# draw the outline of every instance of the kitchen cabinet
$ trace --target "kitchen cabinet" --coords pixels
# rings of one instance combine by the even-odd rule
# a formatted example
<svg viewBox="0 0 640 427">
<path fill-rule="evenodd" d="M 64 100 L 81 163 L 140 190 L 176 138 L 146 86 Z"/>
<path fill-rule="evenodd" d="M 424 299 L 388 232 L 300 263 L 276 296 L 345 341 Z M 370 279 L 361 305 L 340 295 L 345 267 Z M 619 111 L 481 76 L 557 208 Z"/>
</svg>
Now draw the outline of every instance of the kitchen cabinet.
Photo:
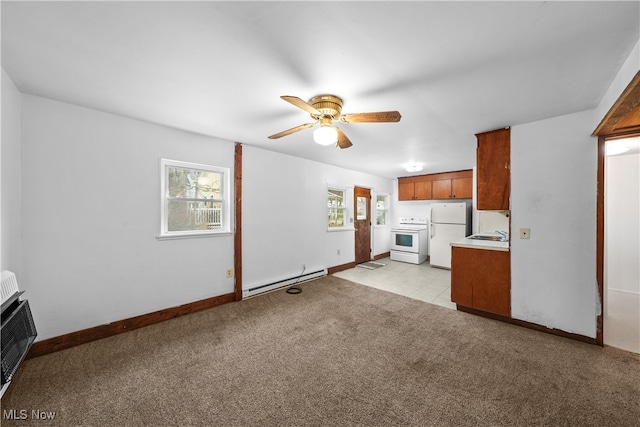
<svg viewBox="0 0 640 427">
<path fill-rule="evenodd" d="M 475 249 L 463 247 L 453 246 L 452 251 L 451 280 L 451 300 L 459 305 L 510 317 L 510 253 L 506 251 L 486 249 Z"/>
<path fill-rule="evenodd" d="M 468 199 L 472 198 L 472 170 L 459 171 L 416 176 L 403 178 L 398 178 L 398 198 L 400 201 L 407 200 L 432 200 L 455 199 Z"/>
<path fill-rule="evenodd" d="M 461 171 L 466 173 L 454 178 L 434 180 L 432 184 L 432 191 L 433 199 L 439 200 L 440 199 L 468 199 L 472 198 L 472 170 L 467 171 Z"/>
<path fill-rule="evenodd" d="M 509 210 L 510 188 L 510 127 L 493 131 L 476 134 L 477 140 L 476 172 L 477 176 L 477 198 L 476 202 L 478 210 Z"/>
<path fill-rule="evenodd" d="M 399 179 L 398 188 L 399 200 L 428 200 L 432 198 L 432 192 L 431 181 L 411 179 Z"/>
</svg>

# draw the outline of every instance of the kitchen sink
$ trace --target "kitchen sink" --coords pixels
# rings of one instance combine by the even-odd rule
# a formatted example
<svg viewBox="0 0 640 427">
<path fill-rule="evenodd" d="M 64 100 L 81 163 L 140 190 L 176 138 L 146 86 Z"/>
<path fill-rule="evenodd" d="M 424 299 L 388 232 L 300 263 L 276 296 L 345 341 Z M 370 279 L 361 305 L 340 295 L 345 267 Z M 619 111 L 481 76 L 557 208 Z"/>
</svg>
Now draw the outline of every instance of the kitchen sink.
<svg viewBox="0 0 640 427">
<path fill-rule="evenodd" d="M 496 241 L 499 242 L 506 242 L 508 241 L 506 237 L 505 236 L 495 235 L 473 235 L 468 237 L 469 239 L 478 240 Z"/>
</svg>

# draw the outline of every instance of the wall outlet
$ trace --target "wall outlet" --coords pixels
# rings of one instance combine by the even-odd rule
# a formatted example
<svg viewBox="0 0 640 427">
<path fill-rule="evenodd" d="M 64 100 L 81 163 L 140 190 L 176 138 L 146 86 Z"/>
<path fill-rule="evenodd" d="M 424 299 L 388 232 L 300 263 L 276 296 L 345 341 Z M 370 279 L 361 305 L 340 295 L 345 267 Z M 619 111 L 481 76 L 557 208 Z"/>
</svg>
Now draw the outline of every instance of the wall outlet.
<svg viewBox="0 0 640 427">
<path fill-rule="evenodd" d="M 234 273 L 234 272 L 233 268 L 231 268 L 226 270 L 226 277 L 229 278 L 233 277 Z"/>
<path fill-rule="evenodd" d="M 521 228 L 519 229 L 520 239 L 530 239 L 530 229 L 528 228 Z"/>
</svg>

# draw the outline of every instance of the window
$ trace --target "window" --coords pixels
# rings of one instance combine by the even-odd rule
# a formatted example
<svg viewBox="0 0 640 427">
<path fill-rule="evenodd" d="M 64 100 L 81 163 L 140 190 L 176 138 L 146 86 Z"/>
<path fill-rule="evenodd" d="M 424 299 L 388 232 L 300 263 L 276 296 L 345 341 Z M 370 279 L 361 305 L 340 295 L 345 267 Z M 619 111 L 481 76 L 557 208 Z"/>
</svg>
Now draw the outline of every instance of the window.
<svg viewBox="0 0 640 427">
<path fill-rule="evenodd" d="M 329 229 L 333 229 L 344 228 L 346 225 L 347 210 L 346 197 L 346 189 L 341 188 L 329 187 L 327 193 L 328 219 L 328 225 Z"/>
<path fill-rule="evenodd" d="M 382 194 L 381 195 L 377 195 L 376 200 L 376 225 L 388 225 L 389 194 Z"/>
<path fill-rule="evenodd" d="M 161 227 L 160 238 L 215 235 L 230 232 L 229 180 L 230 172 L 227 168 L 163 159 L 161 159 L 161 192 L 162 196 L 161 213 Z"/>
</svg>

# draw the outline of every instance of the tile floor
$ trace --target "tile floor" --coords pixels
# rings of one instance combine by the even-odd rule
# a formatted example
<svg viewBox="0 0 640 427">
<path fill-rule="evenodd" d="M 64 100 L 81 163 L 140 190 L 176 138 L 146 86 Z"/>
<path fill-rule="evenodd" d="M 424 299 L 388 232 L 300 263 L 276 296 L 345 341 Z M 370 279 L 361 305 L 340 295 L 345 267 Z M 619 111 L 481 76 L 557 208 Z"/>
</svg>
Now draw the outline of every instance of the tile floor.
<svg viewBox="0 0 640 427">
<path fill-rule="evenodd" d="M 386 265 L 374 270 L 358 267 L 336 273 L 334 276 L 376 288 L 452 309 L 456 308 L 455 303 L 452 303 L 450 298 L 451 274 L 450 270 L 442 269 L 433 267 L 427 262 L 418 265 L 395 261 L 394 262 L 389 257 L 374 261 Z"/>
</svg>

